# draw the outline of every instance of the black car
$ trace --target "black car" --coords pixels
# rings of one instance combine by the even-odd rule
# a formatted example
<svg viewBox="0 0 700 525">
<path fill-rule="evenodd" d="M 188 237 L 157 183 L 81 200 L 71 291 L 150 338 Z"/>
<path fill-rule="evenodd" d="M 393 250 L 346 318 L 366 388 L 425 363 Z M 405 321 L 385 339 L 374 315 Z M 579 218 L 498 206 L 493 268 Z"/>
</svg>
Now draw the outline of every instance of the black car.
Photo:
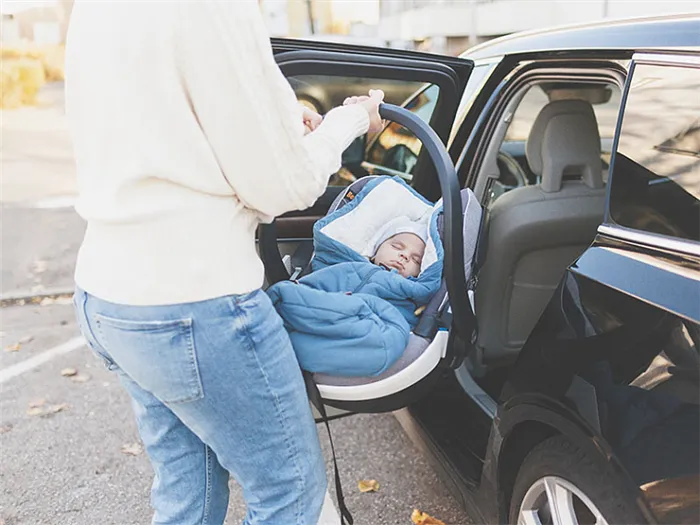
<svg viewBox="0 0 700 525">
<path fill-rule="evenodd" d="M 384 391 L 376 380 L 346 388 L 318 385 L 328 406 L 367 412 L 394 410 L 406 431 L 436 463 L 445 480 L 479 522 L 533 524 L 700 523 L 700 15 L 609 22 L 514 35 L 483 44 L 456 58 L 386 49 L 279 40 L 272 41 L 279 65 L 288 77 L 316 75 L 361 78 L 367 88 L 383 78 L 424 85 L 404 106 L 419 119 L 397 117 L 378 136 L 358 142 L 346 152 L 343 170 L 313 208 L 277 219 L 275 227 L 261 231 L 261 249 L 271 281 L 304 266 L 313 225 L 348 183 L 371 174 L 399 175 L 431 201 L 443 197 L 453 206 L 446 223 L 461 217 L 453 199 L 459 188 L 472 188 L 483 209 L 472 279 L 466 282 L 453 265 L 447 272 L 450 304 L 449 334 L 429 370 Z M 463 239 L 453 223 L 450 244 Z M 430 141 L 446 143 L 443 158 Z M 431 124 L 433 136 L 421 130 L 420 121 Z M 457 262 L 462 250 L 452 250 Z"/>
</svg>

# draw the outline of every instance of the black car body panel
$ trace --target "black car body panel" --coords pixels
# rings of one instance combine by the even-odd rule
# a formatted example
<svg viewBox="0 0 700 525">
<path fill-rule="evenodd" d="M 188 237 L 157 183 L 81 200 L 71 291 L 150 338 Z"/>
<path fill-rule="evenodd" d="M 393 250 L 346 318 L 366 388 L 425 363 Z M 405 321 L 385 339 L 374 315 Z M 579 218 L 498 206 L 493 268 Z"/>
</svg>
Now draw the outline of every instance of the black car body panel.
<svg viewBox="0 0 700 525">
<path fill-rule="evenodd" d="M 697 408 L 698 353 L 700 294 L 700 266 L 690 270 L 684 260 L 674 267 L 684 275 L 660 269 L 655 259 L 637 261 L 619 253 L 619 244 L 599 238 L 597 245 L 588 250 L 567 275 L 556 296 L 520 354 L 504 390 L 505 412 L 514 400 L 530 396 L 542 396 L 550 402 L 558 401 L 563 405 L 545 410 L 551 414 L 569 407 L 568 415 L 561 416 L 579 427 L 566 435 L 588 441 L 629 477 L 631 486 L 640 487 L 663 480 L 684 480 L 697 488 L 700 434 L 700 415 Z M 700 519 L 697 506 L 689 505 L 685 522 L 694 523 Z M 497 421 L 498 433 L 508 433 Z M 615 263 L 616 256 L 625 259 Z M 534 412 L 527 419 L 536 419 Z"/>
</svg>

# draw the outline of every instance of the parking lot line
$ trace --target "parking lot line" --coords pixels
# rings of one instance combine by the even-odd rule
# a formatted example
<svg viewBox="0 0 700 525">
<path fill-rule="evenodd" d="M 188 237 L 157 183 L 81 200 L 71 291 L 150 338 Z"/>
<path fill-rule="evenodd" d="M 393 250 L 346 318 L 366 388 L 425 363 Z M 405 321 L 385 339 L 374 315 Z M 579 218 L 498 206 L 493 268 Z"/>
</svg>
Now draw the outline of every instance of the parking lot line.
<svg viewBox="0 0 700 525">
<path fill-rule="evenodd" d="M 66 354 L 86 345 L 84 337 L 80 336 L 25 360 L 8 367 L 4 369 L 0 370 L 0 384 L 16 377 L 45 363 L 58 356 Z"/>
<path fill-rule="evenodd" d="M 325 497 L 320 517 L 319 518 L 318 525 L 340 525 L 340 516 L 334 505 L 334 504 L 327 490 L 325 496 Z"/>
</svg>

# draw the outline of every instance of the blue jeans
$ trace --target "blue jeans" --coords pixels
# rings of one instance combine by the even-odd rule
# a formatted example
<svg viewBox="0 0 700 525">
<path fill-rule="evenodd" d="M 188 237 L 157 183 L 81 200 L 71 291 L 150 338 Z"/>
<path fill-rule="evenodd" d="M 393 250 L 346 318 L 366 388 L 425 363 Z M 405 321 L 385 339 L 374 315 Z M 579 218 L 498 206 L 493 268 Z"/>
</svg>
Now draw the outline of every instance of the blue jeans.
<svg viewBox="0 0 700 525">
<path fill-rule="evenodd" d="M 156 307 L 124 306 L 106 302 L 77 289 L 74 300 L 79 327 L 92 350 L 115 372 L 131 397 L 140 434 L 155 472 L 150 501 L 155 511 L 152 524 L 166 525 L 223 524 L 229 500 L 229 473 L 241 484 L 248 510 L 244 525 L 317 525 L 326 487 L 325 467 L 316 430 L 299 367 L 288 336 L 267 295 L 260 290 L 245 295 L 224 297 L 195 303 Z"/>
</svg>

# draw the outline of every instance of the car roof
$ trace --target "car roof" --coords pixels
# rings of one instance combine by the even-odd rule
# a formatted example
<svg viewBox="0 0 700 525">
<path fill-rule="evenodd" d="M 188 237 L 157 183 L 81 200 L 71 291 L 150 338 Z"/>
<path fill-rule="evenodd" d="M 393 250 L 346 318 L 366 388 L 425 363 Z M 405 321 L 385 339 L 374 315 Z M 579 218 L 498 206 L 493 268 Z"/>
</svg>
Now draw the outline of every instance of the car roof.
<svg viewBox="0 0 700 525">
<path fill-rule="evenodd" d="M 566 51 L 606 49 L 616 50 L 690 49 L 700 52 L 700 13 L 693 14 L 611 20 L 592 23 L 570 25 L 517 33 L 485 42 L 465 51 L 460 57 L 476 60 L 505 55 L 551 51 Z"/>
</svg>

